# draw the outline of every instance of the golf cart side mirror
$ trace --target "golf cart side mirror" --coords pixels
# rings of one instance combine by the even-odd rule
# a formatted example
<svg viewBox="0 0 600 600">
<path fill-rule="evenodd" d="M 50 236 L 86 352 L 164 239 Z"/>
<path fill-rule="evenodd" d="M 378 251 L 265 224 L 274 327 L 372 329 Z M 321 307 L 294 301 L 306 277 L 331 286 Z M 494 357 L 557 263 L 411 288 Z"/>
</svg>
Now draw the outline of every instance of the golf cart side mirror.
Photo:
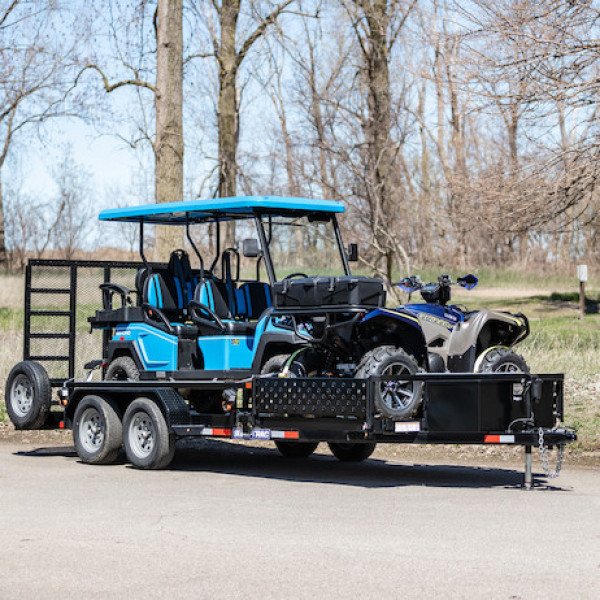
<svg viewBox="0 0 600 600">
<path fill-rule="evenodd" d="M 258 240 L 253 238 L 243 239 L 243 255 L 248 258 L 256 258 L 262 255 L 262 253 L 260 249 Z"/>
<path fill-rule="evenodd" d="M 463 277 L 459 277 L 457 281 L 460 285 L 468 290 L 472 289 L 476 286 L 478 282 L 478 278 L 471 274 L 470 274 Z"/>
<path fill-rule="evenodd" d="M 348 247 L 347 258 L 349 262 L 357 262 L 358 260 L 359 255 L 358 246 L 356 243 L 349 243 Z"/>
</svg>

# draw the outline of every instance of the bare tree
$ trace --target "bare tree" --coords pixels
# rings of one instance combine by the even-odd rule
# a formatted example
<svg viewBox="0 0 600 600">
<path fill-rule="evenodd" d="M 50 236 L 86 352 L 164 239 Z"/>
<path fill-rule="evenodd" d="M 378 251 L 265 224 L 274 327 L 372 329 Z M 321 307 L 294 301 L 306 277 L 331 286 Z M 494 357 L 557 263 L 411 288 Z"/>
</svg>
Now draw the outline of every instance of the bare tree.
<svg viewBox="0 0 600 600">
<path fill-rule="evenodd" d="M 70 53 L 70 47 L 65 46 L 61 23 L 61 15 L 54 2 L 41 0 L 26 2 L 19 0 L 0 0 L 0 216 L 0 265 L 7 266 L 7 257 L 5 235 L 5 214 L 2 196 L 2 168 L 5 163 L 14 140 L 28 126 L 41 123 L 53 116 L 65 114 L 65 109 L 61 103 L 65 89 L 63 73 L 66 66 L 64 57 Z"/>
<path fill-rule="evenodd" d="M 143 131 L 143 138 L 151 143 L 155 161 L 155 202 L 183 201 L 184 183 L 183 82 L 183 0 L 158 0 L 152 18 L 155 37 L 153 42 L 142 36 L 143 43 L 129 47 L 126 40 L 118 40 L 121 22 L 108 21 L 120 65 L 128 75 L 111 83 L 106 67 L 95 61 L 85 64 L 77 79 L 87 70 L 93 70 L 100 75 L 106 93 L 132 86 L 140 90 L 148 90 L 154 94 L 155 120 L 155 135 Z M 164 257 L 169 250 L 180 244 L 181 234 L 173 227 L 160 227 L 156 230 L 158 255 Z M 137 7 L 138 17 L 132 17 L 136 30 L 144 31 L 146 27 L 145 13 L 151 3 L 144 1 Z M 156 61 L 148 73 L 148 54 L 155 53 Z M 150 80 L 155 72 L 155 82 Z M 138 60 L 132 60 L 135 53 Z M 114 60 L 106 60 L 112 65 Z"/>
<path fill-rule="evenodd" d="M 212 46 L 212 52 L 197 54 L 202 57 L 211 56 L 216 60 L 218 75 L 217 123 L 218 135 L 218 184 L 217 193 L 219 197 L 236 196 L 239 171 L 237 158 L 240 123 L 240 94 L 238 83 L 240 68 L 254 45 L 279 18 L 295 0 L 284 0 L 280 2 L 261 2 L 257 0 L 212 0 L 212 11 L 206 16 L 196 4 L 199 17 L 207 24 Z M 235 222 L 231 221 L 227 223 L 226 245 L 233 245 L 235 238 Z M 240 22 L 242 15 L 247 31 L 241 32 Z M 247 9 L 248 14 L 243 16 L 243 7 Z"/>
</svg>

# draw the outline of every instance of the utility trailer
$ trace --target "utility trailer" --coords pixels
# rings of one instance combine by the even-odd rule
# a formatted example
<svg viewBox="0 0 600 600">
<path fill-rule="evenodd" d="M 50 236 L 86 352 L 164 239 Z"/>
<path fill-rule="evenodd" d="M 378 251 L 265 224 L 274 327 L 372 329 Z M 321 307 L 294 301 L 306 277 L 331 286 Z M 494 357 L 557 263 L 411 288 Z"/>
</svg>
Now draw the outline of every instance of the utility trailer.
<svg viewBox="0 0 600 600">
<path fill-rule="evenodd" d="M 378 443 L 519 445 L 525 448 L 525 489 L 532 486 L 531 449 L 538 446 L 548 476 L 558 475 L 564 446 L 577 438 L 572 430 L 555 425 L 563 420 L 563 375 L 496 374 L 424 374 L 401 377 L 424 382 L 423 410 L 420 418 L 396 421 L 378 415 L 373 401 L 379 386 L 392 387 L 398 384 L 399 377 L 343 378 L 284 378 L 273 376 L 256 376 L 241 382 L 162 381 L 116 382 L 69 382 L 58 392 L 65 411 L 60 426 L 73 428 L 77 451 L 84 462 L 105 462 L 105 457 L 93 457 L 97 441 L 92 419 L 84 417 L 90 407 L 100 413 L 105 422 L 111 422 L 108 413 L 123 415 L 122 427 L 97 433 L 115 439 L 101 441 L 114 453 L 123 444 L 132 463 L 138 468 L 164 468 L 172 461 L 176 439 L 190 437 L 274 441 L 283 455 L 296 458 L 309 456 L 320 442 L 327 442 L 335 456 L 344 461 L 359 461 L 369 457 Z M 207 391 L 235 390 L 223 415 L 202 414 L 190 409 L 184 397 L 186 392 L 193 389 Z M 559 463 L 555 472 L 550 472 L 546 454 L 549 447 L 559 447 Z"/>
<path fill-rule="evenodd" d="M 563 426 L 563 376 L 522 373 L 438 373 L 418 318 L 403 307 L 388 309 L 381 280 L 351 275 L 349 262 L 357 259 L 357 245 L 344 249 L 336 215 L 344 210 L 340 203 L 298 198 L 247 197 L 150 205 L 103 211 L 100 220 L 138 223 L 140 231 L 140 262 L 74 261 L 29 261 L 25 276 L 24 358 L 8 375 L 5 398 L 9 415 L 17 428 L 32 429 L 55 426 L 73 429 L 75 447 L 84 463 L 113 463 L 123 446 L 130 462 L 138 468 L 164 468 L 172 461 L 176 439 L 190 436 L 272 440 L 285 457 L 307 457 L 324 440 L 339 460 L 357 461 L 369 458 L 377 443 L 517 444 L 525 447 L 525 487 L 531 487 L 531 447 L 539 447 L 546 473 L 552 477 L 559 471 L 565 445 L 577 438 L 572 430 Z M 167 263 L 149 263 L 144 254 L 144 225 L 182 225 L 200 266 L 193 268 L 186 250 L 174 249 Z M 216 234 L 212 263 L 205 261 L 191 234 L 191 226 L 208 224 Z M 238 247 L 221 248 L 220 228 L 232 220 L 246 237 Z M 490 351 L 477 337 L 466 351 L 474 360 Z M 547 449 L 559 447 L 557 470 L 552 474 L 547 466 Z M 101 381 L 92 380 L 94 370 L 100 368 Z M 469 327 L 469 314 L 456 327 Z M 85 369 L 90 371 L 86 379 L 75 378 Z M 298 265 L 290 261 L 291 254 L 301 257 Z M 241 263 L 249 277 L 241 278 Z"/>
</svg>

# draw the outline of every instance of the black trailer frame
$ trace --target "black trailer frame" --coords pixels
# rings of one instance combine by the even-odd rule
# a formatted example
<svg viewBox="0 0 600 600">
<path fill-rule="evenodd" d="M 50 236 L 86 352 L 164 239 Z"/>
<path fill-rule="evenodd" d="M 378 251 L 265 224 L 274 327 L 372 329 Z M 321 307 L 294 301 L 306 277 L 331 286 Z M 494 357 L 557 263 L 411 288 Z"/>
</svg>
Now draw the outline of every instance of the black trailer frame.
<svg viewBox="0 0 600 600">
<path fill-rule="evenodd" d="M 399 377 L 373 377 L 369 379 L 253 377 L 243 381 L 222 381 L 174 380 L 126 382 L 68 382 L 65 386 L 65 421 L 60 426 L 70 427 L 77 403 L 89 394 L 109 398 L 124 410 L 137 397 L 151 398 L 160 407 L 170 431 L 178 437 L 216 437 L 243 440 L 282 440 L 314 442 L 354 443 L 469 444 L 519 445 L 525 448 L 524 488 L 532 488 L 531 448 L 543 441 L 544 447 L 563 446 L 577 438 L 573 430 L 558 426 L 563 417 L 563 375 L 502 374 L 424 374 L 401 377 L 423 382 L 424 394 L 422 409 L 415 418 L 396 422 L 378 415 L 374 404 L 375 386 L 393 384 Z M 190 409 L 180 393 L 181 388 L 210 391 L 231 389 L 236 391 L 236 400 L 229 403 L 223 414 L 200 414 Z M 440 416 L 454 414 L 444 427 Z M 276 398 L 284 401 L 276 405 Z"/>
</svg>

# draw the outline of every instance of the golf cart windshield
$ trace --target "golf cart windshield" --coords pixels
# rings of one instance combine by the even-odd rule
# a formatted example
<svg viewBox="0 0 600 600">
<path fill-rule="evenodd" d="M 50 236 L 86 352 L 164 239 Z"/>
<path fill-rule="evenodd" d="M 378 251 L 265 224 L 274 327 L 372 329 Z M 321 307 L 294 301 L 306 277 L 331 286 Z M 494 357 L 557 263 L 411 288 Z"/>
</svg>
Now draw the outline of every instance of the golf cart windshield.
<svg viewBox="0 0 600 600">
<path fill-rule="evenodd" d="M 293 273 L 300 273 L 307 276 L 316 275 L 343 275 L 346 271 L 332 215 L 320 214 L 321 215 L 283 216 L 262 215 L 261 217 L 275 274 L 275 279 L 280 280 Z"/>
</svg>

